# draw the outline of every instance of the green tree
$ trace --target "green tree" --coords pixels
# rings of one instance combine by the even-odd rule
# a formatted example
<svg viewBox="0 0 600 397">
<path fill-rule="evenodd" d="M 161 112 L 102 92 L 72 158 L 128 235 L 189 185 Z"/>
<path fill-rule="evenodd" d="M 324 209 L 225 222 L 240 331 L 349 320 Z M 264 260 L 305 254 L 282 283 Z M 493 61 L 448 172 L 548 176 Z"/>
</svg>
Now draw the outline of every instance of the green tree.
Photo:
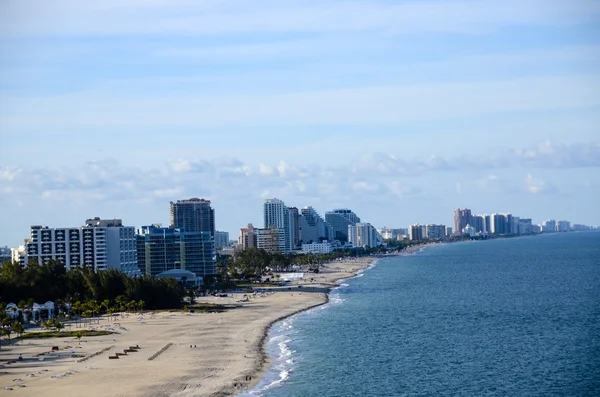
<svg viewBox="0 0 600 397">
<path fill-rule="evenodd" d="M 24 327 L 22 323 L 17 321 L 18 322 L 13 323 L 12 327 L 14 332 L 20 337 L 25 331 Z"/>
</svg>

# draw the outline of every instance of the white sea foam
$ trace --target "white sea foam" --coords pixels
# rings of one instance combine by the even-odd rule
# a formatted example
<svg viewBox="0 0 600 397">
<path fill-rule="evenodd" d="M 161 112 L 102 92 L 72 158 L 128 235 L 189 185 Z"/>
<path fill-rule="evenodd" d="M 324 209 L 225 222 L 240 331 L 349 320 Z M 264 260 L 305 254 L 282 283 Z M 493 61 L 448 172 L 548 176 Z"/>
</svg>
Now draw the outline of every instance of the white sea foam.
<svg viewBox="0 0 600 397">
<path fill-rule="evenodd" d="M 290 349 L 289 344 L 293 340 L 291 335 L 295 330 L 293 325 L 296 315 L 283 320 L 272 327 L 267 344 L 267 349 L 272 359 L 271 366 L 265 373 L 254 389 L 248 391 L 244 391 L 237 395 L 240 397 L 248 397 L 252 396 L 259 397 L 263 396 L 266 391 L 278 386 L 287 379 L 293 371 L 295 363 L 293 357 L 294 351 Z M 349 279 L 338 280 L 338 286 L 332 289 L 329 294 L 329 304 L 321 305 L 303 312 L 302 315 L 308 315 L 315 314 L 327 309 L 331 305 L 340 304 L 346 301 L 341 296 L 341 289 L 347 287 L 351 284 L 345 283 Z M 369 267 L 357 272 L 356 276 L 350 278 L 363 276 L 364 271 L 371 269 L 377 264 L 378 260 L 375 260 Z"/>
<path fill-rule="evenodd" d="M 254 389 L 249 391 L 242 392 L 237 396 L 262 396 L 264 392 L 279 385 L 288 378 L 293 369 L 294 361 L 292 357 L 294 351 L 288 346 L 292 339 L 290 335 L 293 329 L 293 318 L 288 318 L 272 328 L 267 346 L 269 352 L 272 357 L 272 362 L 271 366 L 267 371 Z"/>
</svg>

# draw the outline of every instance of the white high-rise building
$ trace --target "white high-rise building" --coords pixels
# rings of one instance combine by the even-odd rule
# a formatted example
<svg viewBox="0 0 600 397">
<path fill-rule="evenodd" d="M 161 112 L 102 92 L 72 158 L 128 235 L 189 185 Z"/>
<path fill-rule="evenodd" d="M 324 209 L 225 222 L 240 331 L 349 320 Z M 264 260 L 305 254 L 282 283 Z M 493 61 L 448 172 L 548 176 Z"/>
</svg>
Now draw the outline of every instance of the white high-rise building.
<svg viewBox="0 0 600 397">
<path fill-rule="evenodd" d="M 215 235 L 214 237 L 215 243 L 215 247 L 217 248 L 221 248 L 221 249 L 229 246 L 230 245 L 229 240 L 229 234 L 228 232 L 220 231 L 215 231 Z"/>
<path fill-rule="evenodd" d="M 556 231 L 556 221 L 554 220 L 546 220 L 542 225 L 542 231 L 546 233 L 551 233 Z"/>
<path fill-rule="evenodd" d="M 51 228 L 39 226 L 32 226 L 30 239 L 25 246 L 25 254 L 20 257 L 20 261 L 23 265 L 27 265 L 29 261 L 34 260 L 41 264 L 54 260 L 60 261 L 68 269 L 75 267 L 87 267 L 99 271 L 110 269 L 115 269 L 130 274 L 140 274 L 137 261 L 135 227 L 123 226 L 120 219 L 105 220 L 95 218 L 86 220 L 86 226 L 74 228 Z M 14 255 L 19 256 L 19 250 L 16 250 Z"/>
<path fill-rule="evenodd" d="M 369 223 L 358 223 L 355 225 L 348 225 L 348 238 L 350 243 L 355 247 L 375 247 L 379 246 L 382 242 L 381 236 L 375 228 Z"/>
<path fill-rule="evenodd" d="M 283 201 L 275 198 L 265 200 L 263 209 L 264 229 L 282 229 L 284 236 L 283 236 L 285 243 L 283 252 L 291 252 L 294 248 L 294 225 L 293 214 Z"/>
<path fill-rule="evenodd" d="M 563 220 L 561 220 L 556 223 L 556 231 L 559 232 L 566 232 L 571 230 L 571 226 L 569 221 Z"/>
<path fill-rule="evenodd" d="M 326 240 L 331 241 L 333 238 L 333 232 L 332 228 L 310 205 L 301 209 L 301 215 L 299 218 L 300 223 L 299 227 L 300 231 L 300 240 L 305 244 L 312 242 L 315 243 L 321 240 Z"/>
</svg>

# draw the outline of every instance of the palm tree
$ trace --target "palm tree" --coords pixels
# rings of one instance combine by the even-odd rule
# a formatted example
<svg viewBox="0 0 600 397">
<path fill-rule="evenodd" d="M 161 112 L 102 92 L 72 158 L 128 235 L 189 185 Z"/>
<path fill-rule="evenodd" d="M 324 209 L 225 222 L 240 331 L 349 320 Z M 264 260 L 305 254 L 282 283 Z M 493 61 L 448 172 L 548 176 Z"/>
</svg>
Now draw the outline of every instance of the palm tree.
<svg viewBox="0 0 600 397">
<path fill-rule="evenodd" d="M 2 336 L 6 336 L 8 337 L 8 341 L 10 341 L 10 335 L 11 331 L 9 328 L 3 327 L 1 328 L 0 329 L 0 350 L 1 348 L 1 338 Z"/>
<path fill-rule="evenodd" d="M 128 311 L 134 311 L 136 310 L 137 302 L 133 301 L 129 301 L 126 306 Z"/>
<path fill-rule="evenodd" d="M 22 323 L 17 321 L 18 322 L 13 323 L 12 327 L 15 333 L 20 337 L 25 331 L 24 327 Z"/>
<path fill-rule="evenodd" d="M 120 295 L 115 298 L 115 302 L 119 311 L 123 311 L 124 305 L 125 307 L 126 298 L 122 295 Z"/>
<path fill-rule="evenodd" d="M 108 313 L 109 308 L 111 307 L 111 303 L 110 300 L 106 299 L 102 301 L 101 305 L 104 310 Z"/>
<path fill-rule="evenodd" d="M 64 328 L 64 324 L 60 321 L 56 319 L 53 319 L 54 324 L 53 324 L 55 329 L 59 331 L 59 332 Z"/>
</svg>

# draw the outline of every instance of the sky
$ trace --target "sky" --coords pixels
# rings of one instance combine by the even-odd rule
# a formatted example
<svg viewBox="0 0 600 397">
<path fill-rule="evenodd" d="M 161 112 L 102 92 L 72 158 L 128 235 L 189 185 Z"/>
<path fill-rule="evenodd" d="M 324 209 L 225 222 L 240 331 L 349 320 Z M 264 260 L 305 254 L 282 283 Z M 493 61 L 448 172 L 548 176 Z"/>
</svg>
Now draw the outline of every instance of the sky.
<svg viewBox="0 0 600 397">
<path fill-rule="evenodd" d="M 541 224 L 546 218 L 600 226 L 600 1 L 578 0 L 459 1 L 325 0 L 247 1 L 225 0 L 105 0 L 98 2 L 71 0 L 5 0 L 0 3 L 0 245 L 17 246 L 28 236 L 31 224 L 54 227 L 81 226 L 88 217 L 121 218 L 126 225 L 169 224 L 169 201 L 194 197 L 210 198 L 216 213 L 216 227 L 236 239 L 240 228 L 250 223 L 262 228 L 262 204 L 265 198 L 280 198 L 289 206 L 312 206 L 320 213 L 336 208 L 349 208 L 376 227 L 404 227 L 416 223 L 452 223 L 454 209 L 468 207 L 475 213 L 509 212 Z"/>
</svg>

